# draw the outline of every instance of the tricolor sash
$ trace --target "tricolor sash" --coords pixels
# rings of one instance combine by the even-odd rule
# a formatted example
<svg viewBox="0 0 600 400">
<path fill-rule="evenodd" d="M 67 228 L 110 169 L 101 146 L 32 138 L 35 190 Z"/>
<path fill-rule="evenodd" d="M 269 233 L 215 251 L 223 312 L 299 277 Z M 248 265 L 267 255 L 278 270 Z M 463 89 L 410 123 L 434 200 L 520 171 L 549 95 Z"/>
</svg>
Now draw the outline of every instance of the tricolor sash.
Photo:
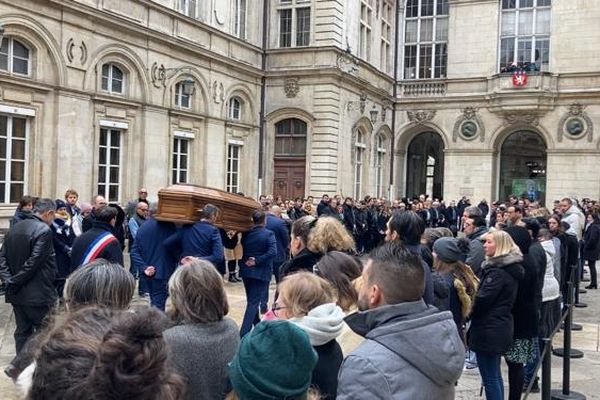
<svg viewBox="0 0 600 400">
<path fill-rule="evenodd" d="M 81 265 L 84 265 L 96 259 L 103 249 L 111 243 L 118 240 L 115 236 L 109 232 L 105 232 L 97 237 L 88 247 L 85 252 Z"/>
</svg>

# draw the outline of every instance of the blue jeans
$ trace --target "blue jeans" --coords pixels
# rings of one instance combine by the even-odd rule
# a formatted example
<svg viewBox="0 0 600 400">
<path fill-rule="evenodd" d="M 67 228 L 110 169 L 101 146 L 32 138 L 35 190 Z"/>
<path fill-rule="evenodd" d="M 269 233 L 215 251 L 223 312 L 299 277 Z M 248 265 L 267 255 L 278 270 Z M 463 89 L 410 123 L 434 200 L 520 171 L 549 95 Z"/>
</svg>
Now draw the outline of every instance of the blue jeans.
<svg viewBox="0 0 600 400">
<path fill-rule="evenodd" d="M 480 373 L 485 388 L 486 400 L 504 400 L 504 389 L 502 376 L 500 366 L 501 357 L 500 354 L 489 353 L 485 352 L 475 351 L 477 358 Z"/>
<path fill-rule="evenodd" d="M 252 326 L 260 322 L 259 313 L 259 307 L 261 300 L 261 296 L 266 292 L 268 293 L 269 282 L 251 278 L 242 278 L 246 294 L 247 304 L 240 331 L 240 336 L 242 337 L 252 329 Z"/>
</svg>

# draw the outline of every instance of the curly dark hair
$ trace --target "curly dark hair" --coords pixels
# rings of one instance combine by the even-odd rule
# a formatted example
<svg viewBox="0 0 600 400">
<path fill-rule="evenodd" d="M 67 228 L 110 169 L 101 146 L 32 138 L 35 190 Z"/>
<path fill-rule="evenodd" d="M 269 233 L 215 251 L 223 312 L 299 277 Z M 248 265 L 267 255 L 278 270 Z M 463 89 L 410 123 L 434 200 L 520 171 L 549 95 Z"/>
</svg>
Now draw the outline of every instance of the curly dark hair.
<svg viewBox="0 0 600 400">
<path fill-rule="evenodd" d="M 144 307 L 134 312 L 113 310 L 103 307 L 94 306 L 81 309 L 67 316 L 66 320 L 49 331 L 42 343 L 36 358 L 36 367 L 28 396 L 30 400 L 61 400 L 89 399 L 98 400 L 119 399 L 135 400 L 162 399 L 173 400 L 183 397 L 184 383 L 168 363 L 166 346 L 162 338 L 162 331 L 168 326 L 168 320 L 159 310 L 149 307 Z"/>
</svg>

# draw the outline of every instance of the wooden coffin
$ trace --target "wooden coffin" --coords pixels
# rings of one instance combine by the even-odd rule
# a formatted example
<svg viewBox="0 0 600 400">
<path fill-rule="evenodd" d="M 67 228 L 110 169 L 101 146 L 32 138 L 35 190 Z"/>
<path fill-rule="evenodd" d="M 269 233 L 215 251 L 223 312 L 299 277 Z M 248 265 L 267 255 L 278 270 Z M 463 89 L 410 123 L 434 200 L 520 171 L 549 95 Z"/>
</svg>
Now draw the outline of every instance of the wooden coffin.
<svg viewBox="0 0 600 400">
<path fill-rule="evenodd" d="M 223 191 L 218 189 L 188 184 L 177 184 L 158 191 L 159 200 L 158 205 L 158 211 L 155 217 L 159 220 L 187 224 L 196 222 L 200 219 L 199 210 L 209 203 L 218 207 L 220 211 L 216 221 L 216 225 L 226 230 L 233 230 L 243 232 L 249 230 L 253 225 L 251 217 L 253 211 L 260 208 L 260 204 L 251 198 Z"/>
</svg>

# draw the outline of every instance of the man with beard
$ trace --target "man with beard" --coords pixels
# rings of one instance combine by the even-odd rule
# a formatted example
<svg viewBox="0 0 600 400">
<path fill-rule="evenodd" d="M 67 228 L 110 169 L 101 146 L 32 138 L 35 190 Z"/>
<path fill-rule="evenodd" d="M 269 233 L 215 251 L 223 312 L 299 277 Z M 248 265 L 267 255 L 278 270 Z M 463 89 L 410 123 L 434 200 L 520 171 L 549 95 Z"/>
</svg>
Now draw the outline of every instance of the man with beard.
<svg viewBox="0 0 600 400">
<path fill-rule="evenodd" d="M 464 347 L 457 331 L 452 315 L 449 311 L 440 312 L 436 307 L 428 307 L 422 299 L 425 286 L 425 277 L 420 258 L 398 241 L 384 243 L 371 252 L 362 274 L 363 283 L 359 293 L 358 306 L 360 311 L 346 317 L 345 321 L 351 329 L 366 339 L 342 362 L 339 375 L 337 399 L 342 400 L 364 398 L 364 393 L 369 393 L 371 398 L 384 399 L 454 399 L 456 382 L 462 373 L 464 356 Z"/>
</svg>

